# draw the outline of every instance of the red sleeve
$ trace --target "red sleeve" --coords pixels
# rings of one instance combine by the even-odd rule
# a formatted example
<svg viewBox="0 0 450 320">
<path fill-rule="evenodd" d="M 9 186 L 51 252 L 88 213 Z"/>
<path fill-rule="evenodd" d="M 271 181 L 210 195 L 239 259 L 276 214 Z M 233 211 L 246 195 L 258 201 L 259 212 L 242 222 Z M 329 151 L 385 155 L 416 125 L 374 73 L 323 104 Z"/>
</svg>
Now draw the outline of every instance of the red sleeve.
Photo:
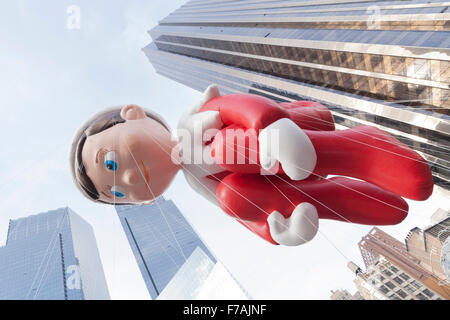
<svg viewBox="0 0 450 320">
<path fill-rule="evenodd" d="M 211 154 L 217 164 L 227 171 L 234 172 L 259 174 L 262 171 L 259 163 L 259 151 L 258 136 L 255 129 L 249 129 L 236 125 L 230 125 L 221 130 L 214 138 L 211 145 Z"/>
<path fill-rule="evenodd" d="M 247 128 L 252 128 L 257 130 L 262 129 L 274 122 L 282 118 L 290 118 L 289 113 L 276 102 L 270 99 L 261 96 L 250 94 L 231 94 L 214 98 L 207 102 L 199 111 L 218 110 L 225 126 L 235 124 Z"/>
<path fill-rule="evenodd" d="M 272 100 L 261 96 L 250 94 L 231 94 L 212 99 L 205 104 L 199 112 L 212 110 L 219 111 L 224 125 L 237 125 L 248 129 L 252 128 L 257 130 L 265 128 L 268 125 L 282 118 L 289 118 L 295 122 L 300 128 L 307 130 L 314 130 L 327 131 L 335 129 L 333 116 L 327 108 L 319 103 L 311 101 L 303 101 L 283 102 L 279 104 Z"/>
<path fill-rule="evenodd" d="M 335 126 L 333 117 L 329 109 L 319 103 L 311 101 L 294 101 L 292 102 L 283 102 L 279 105 L 284 108 L 289 114 L 290 119 L 294 122 L 301 128 L 305 130 L 320 131 L 330 131 L 335 130 Z"/>
</svg>

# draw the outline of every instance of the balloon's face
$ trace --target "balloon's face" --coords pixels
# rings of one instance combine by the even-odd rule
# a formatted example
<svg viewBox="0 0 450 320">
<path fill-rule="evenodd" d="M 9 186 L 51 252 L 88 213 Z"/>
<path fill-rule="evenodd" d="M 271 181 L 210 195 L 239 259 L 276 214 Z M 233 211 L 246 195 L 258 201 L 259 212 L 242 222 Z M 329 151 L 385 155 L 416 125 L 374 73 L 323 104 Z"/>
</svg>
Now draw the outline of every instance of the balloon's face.
<svg viewBox="0 0 450 320">
<path fill-rule="evenodd" d="M 127 121 L 116 125 L 96 134 L 87 137 L 82 152 L 82 158 L 86 173 L 93 183 L 99 194 L 99 200 L 110 203 L 138 203 L 154 199 L 159 196 L 166 190 L 177 171 L 178 167 L 171 159 L 171 152 L 175 145 L 168 130 L 158 122 L 146 116 L 144 112 L 138 107 L 133 105 L 122 109 L 121 116 Z"/>
</svg>

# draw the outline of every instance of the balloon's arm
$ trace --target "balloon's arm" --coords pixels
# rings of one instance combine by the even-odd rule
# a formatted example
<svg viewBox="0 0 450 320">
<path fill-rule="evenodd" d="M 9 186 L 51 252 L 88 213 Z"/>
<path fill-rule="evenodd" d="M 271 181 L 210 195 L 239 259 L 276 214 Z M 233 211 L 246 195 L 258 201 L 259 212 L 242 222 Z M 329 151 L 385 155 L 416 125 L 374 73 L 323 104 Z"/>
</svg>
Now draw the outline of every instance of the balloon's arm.
<svg viewBox="0 0 450 320">
<path fill-rule="evenodd" d="M 268 125 L 282 118 L 289 118 L 289 112 L 274 101 L 264 97 L 250 94 L 231 94 L 227 95 L 221 96 L 212 99 L 202 106 L 199 112 L 206 111 L 219 111 L 222 121 L 225 126 L 232 125 L 238 125 L 247 128 L 251 128 L 257 130 L 265 128 Z"/>
<path fill-rule="evenodd" d="M 300 128 L 305 130 L 322 131 L 328 131 L 335 130 L 334 118 L 333 118 L 332 114 L 328 108 L 317 102 L 311 101 L 294 101 L 290 102 L 281 102 L 280 106 L 286 110 L 289 114 L 290 119 L 297 124 Z"/>
<path fill-rule="evenodd" d="M 333 116 L 327 108 L 319 103 L 310 101 L 303 101 L 283 102 L 279 104 L 272 100 L 259 96 L 248 94 L 231 94 L 233 95 L 215 96 L 204 104 L 198 111 L 219 111 L 224 125 L 237 125 L 245 128 L 262 129 L 266 127 L 270 124 L 282 118 L 289 118 L 301 128 L 307 130 L 314 130 L 327 131 L 335 129 Z"/>
</svg>

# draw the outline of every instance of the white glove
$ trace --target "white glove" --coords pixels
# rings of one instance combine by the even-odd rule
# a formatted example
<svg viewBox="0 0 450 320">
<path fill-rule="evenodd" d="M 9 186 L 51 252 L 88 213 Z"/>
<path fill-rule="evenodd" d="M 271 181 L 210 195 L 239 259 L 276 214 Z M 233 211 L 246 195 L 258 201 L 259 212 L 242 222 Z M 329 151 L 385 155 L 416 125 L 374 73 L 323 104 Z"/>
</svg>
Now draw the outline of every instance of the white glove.
<svg viewBox="0 0 450 320">
<path fill-rule="evenodd" d="M 266 170 L 273 172 L 273 167 L 279 162 L 287 176 L 293 180 L 301 180 L 306 179 L 315 168 L 317 160 L 317 156 L 313 145 L 309 138 L 302 129 L 297 126 L 293 121 L 287 118 L 283 118 L 271 124 L 265 128 L 260 132 L 258 137 L 259 147 L 259 158 L 261 166 Z"/>
<path fill-rule="evenodd" d="M 212 99 L 220 96 L 220 93 L 218 88 L 216 84 L 211 84 L 204 92 L 200 100 L 196 103 L 189 109 L 186 110 L 181 117 L 178 126 L 179 127 L 185 123 L 189 117 L 193 115 L 198 113 L 202 106 Z"/>
<path fill-rule="evenodd" d="M 303 202 L 296 207 L 289 218 L 286 219 L 280 212 L 276 211 L 272 212 L 267 219 L 269 226 L 270 233 L 274 241 L 281 245 L 290 246 L 296 246 L 307 242 L 314 238 L 318 230 L 319 222 L 318 214 L 315 206 L 307 202 Z"/>
<path fill-rule="evenodd" d="M 202 163 L 212 164 L 214 161 L 211 156 L 211 145 L 205 145 L 205 142 L 209 140 L 224 126 L 218 111 L 206 111 L 198 113 L 202 106 L 211 99 L 220 96 L 219 88 L 215 85 L 210 85 L 205 91 L 199 102 L 185 112 L 179 121 L 177 133 L 179 140 L 179 145 L 182 151 L 181 158 L 185 164 Z"/>
</svg>

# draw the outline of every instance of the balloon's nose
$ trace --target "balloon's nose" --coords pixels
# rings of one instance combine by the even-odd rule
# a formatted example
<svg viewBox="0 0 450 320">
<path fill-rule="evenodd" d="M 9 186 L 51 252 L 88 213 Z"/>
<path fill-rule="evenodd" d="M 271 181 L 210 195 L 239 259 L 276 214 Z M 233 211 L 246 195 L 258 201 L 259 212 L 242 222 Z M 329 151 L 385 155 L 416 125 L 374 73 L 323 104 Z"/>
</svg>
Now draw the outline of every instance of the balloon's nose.
<svg viewBox="0 0 450 320">
<path fill-rule="evenodd" d="M 139 176 L 137 170 L 133 169 L 128 169 L 124 171 L 123 176 L 123 180 L 125 184 L 130 185 L 134 185 L 138 182 Z"/>
</svg>

